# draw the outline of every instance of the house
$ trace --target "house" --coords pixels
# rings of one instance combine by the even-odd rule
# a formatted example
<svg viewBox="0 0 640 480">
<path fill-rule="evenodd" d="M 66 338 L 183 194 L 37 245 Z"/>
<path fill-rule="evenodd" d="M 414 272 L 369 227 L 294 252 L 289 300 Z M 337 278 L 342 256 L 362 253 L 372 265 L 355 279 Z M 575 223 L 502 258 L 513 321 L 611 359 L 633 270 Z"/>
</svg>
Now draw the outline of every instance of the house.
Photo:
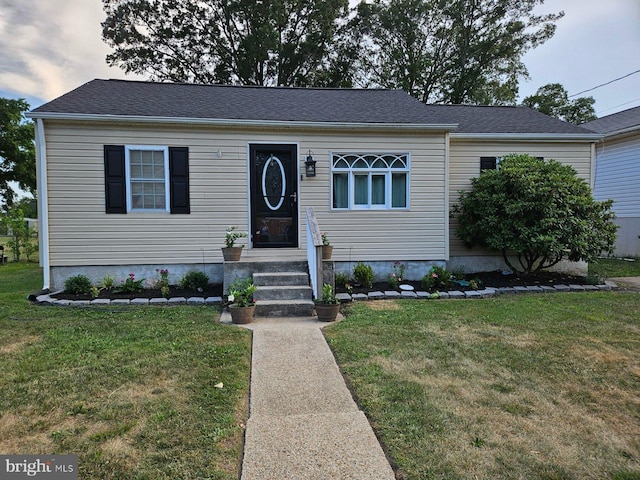
<svg viewBox="0 0 640 480">
<path fill-rule="evenodd" d="M 617 256 L 640 256 L 640 106 L 587 122 L 581 126 L 603 135 L 603 139 L 596 144 L 596 161 L 594 197 L 599 200 L 614 199 L 613 209 L 617 217 L 616 222 L 619 227 L 615 251 Z"/>
<path fill-rule="evenodd" d="M 502 259 L 491 252 L 467 249 L 456 239 L 449 213 L 459 190 L 466 189 L 483 168 L 495 168 L 497 158 L 516 151 L 572 164 L 583 179 L 592 185 L 595 145 L 601 135 L 522 107 L 425 105 L 401 91 L 381 90 L 246 87 L 158 83 L 115 80 L 94 80 L 30 112 L 35 122 L 39 189 L 41 251 L 45 288 L 60 289 L 66 277 L 84 272 L 97 282 L 106 274 L 122 279 L 131 272 L 141 277 L 152 277 L 155 268 L 168 268 L 175 277 L 194 267 L 203 268 L 214 282 L 224 277 L 222 250 L 226 227 L 233 224 L 250 233 L 243 258 L 303 257 L 309 244 L 305 211 L 312 206 L 320 229 L 327 234 L 334 248 L 335 272 L 351 272 L 356 260 L 370 264 L 381 279 L 392 271 L 395 260 L 407 265 L 406 278 L 420 279 L 433 264 L 475 271 L 503 268 Z M 307 176 L 306 167 L 315 163 L 315 176 Z"/>
</svg>

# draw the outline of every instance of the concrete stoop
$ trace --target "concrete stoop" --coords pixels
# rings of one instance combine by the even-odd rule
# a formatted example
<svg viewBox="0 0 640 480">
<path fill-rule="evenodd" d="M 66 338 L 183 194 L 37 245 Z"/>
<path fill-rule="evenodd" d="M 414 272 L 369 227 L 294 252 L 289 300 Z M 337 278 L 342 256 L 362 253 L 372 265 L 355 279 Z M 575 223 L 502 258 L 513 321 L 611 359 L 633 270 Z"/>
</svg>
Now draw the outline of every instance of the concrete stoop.
<svg viewBox="0 0 640 480">
<path fill-rule="evenodd" d="M 276 271 L 274 272 L 259 272 L 253 273 L 253 282 L 258 287 L 253 297 L 256 301 L 256 310 L 255 315 L 259 317 L 298 317 L 311 316 L 313 309 L 312 290 L 309 284 L 309 275 L 302 271 Z"/>
</svg>

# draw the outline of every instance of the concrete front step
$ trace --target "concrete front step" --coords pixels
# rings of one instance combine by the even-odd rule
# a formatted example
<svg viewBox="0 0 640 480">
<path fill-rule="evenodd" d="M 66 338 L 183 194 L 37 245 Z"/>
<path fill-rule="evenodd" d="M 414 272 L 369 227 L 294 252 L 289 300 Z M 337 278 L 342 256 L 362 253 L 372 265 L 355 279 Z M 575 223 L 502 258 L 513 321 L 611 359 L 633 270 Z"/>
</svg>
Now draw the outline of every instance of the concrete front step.
<svg viewBox="0 0 640 480">
<path fill-rule="evenodd" d="M 281 286 L 259 286 L 254 293 L 254 299 L 258 301 L 273 300 L 312 300 L 312 289 L 308 286 Z"/>
<path fill-rule="evenodd" d="M 309 275 L 305 272 L 299 271 L 301 272 L 276 272 L 254 273 L 253 276 L 254 284 L 259 287 L 262 286 L 280 286 L 284 285 L 291 286 L 309 286 Z"/>
<path fill-rule="evenodd" d="M 306 317 L 311 316 L 314 306 L 314 302 L 311 300 L 266 300 L 262 301 L 258 300 L 257 302 L 254 316 L 259 317 Z"/>
</svg>

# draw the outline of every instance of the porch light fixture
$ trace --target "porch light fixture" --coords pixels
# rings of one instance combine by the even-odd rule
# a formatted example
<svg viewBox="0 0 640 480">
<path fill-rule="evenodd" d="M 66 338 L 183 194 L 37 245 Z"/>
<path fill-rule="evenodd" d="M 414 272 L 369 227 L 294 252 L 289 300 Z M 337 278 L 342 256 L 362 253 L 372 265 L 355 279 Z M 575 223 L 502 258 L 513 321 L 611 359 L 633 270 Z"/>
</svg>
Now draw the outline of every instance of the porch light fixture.
<svg viewBox="0 0 640 480">
<path fill-rule="evenodd" d="M 316 175 L 316 161 L 314 161 L 312 155 L 312 153 L 309 149 L 309 153 L 304 163 L 305 167 L 305 173 L 306 177 L 315 177 Z"/>
</svg>

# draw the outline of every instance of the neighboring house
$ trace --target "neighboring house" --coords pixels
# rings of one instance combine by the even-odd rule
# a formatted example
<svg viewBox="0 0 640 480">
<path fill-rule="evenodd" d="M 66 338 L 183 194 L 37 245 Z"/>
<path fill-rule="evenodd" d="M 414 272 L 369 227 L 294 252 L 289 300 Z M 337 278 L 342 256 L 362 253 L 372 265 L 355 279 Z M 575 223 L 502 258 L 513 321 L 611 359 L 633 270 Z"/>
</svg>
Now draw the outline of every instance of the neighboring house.
<svg viewBox="0 0 640 480">
<path fill-rule="evenodd" d="M 245 254 L 266 258 L 307 252 L 305 207 L 313 207 L 320 228 L 334 245 L 335 271 L 350 272 L 357 260 L 371 264 L 380 278 L 393 271 L 394 260 L 407 264 L 407 278 L 419 279 L 434 263 L 474 271 L 502 268 L 502 259 L 487 251 L 466 249 L 455 237 L 455 226 L 448 215 L 460 189 L 470 188 L 470 179 L 483 169 L 495 167 L 495 159 L 513 152 L 555 159 L 573 165 L 580 176 L 592 185 L 595 143 L 601 136 L 524 107 L 496 107 L 425 105 L 401 91 L 221 86 L 94 80 L 32 111 L 29 116 L 35 120 L 40 210 L 41 261 L 45 272 L 45 287 L 60 288 L 65 278 L 83 272 L 98 282 L 106 273 L 123 279 L 129 272 L 149 278 L 156 268 L 167 268 L 176 276 L 193 267 L 204 267 L 213 282 L 223 279 L 223 261 L 220 249 L 229 224 L 250 232 Z M 309 155 L 317 162 L 315 177 L 305 176 L 305 160 Z"/>
<path fill-rule="evenodd" d="M 614 199 L 613 209 L 617 217 L 616 222 L 619 226 L 615 253 L 619 256 L 640 256 L 640 106 L 600 118 L 580 126 L 604 135 L 603 139 L 596 144 L 596 164 L 594 197 L 599 200 Z"/>
</svg>

